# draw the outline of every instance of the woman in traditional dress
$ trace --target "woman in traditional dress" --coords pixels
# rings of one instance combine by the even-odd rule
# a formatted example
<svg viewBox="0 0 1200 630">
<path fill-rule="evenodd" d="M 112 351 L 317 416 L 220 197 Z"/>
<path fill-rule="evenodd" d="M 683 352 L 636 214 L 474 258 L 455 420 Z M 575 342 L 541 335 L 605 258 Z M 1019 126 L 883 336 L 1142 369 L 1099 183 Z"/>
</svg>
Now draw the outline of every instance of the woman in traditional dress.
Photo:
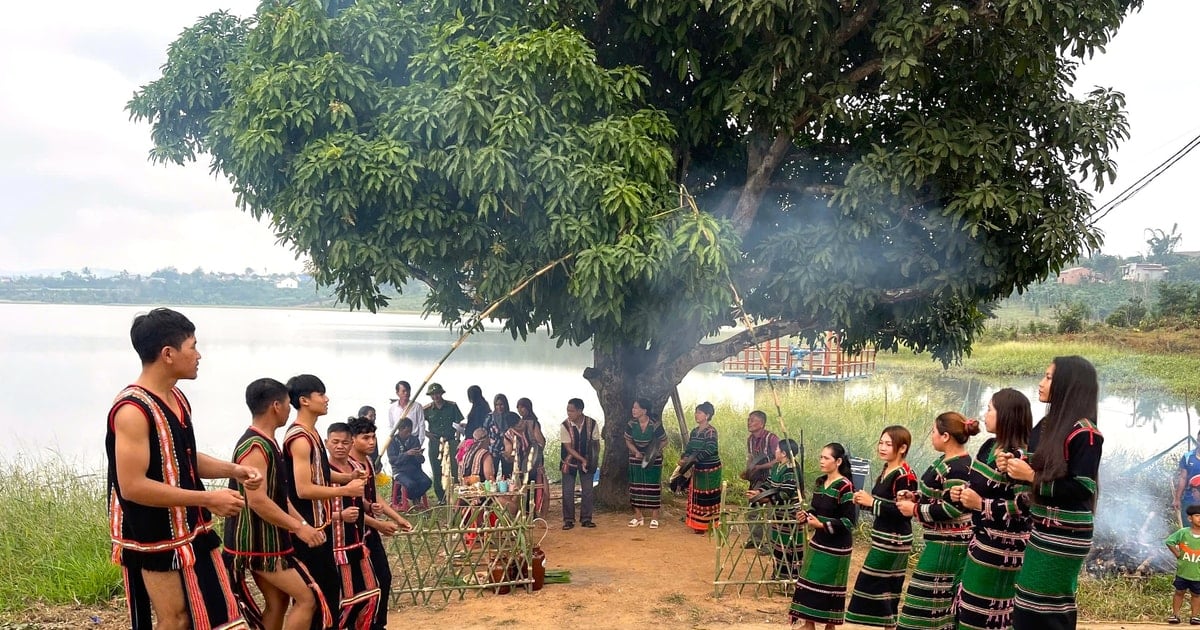
<svg viewBox="0 0 1200 630">
<path fill-rule="evenodd" d="M 517 403 L 517 412 L 520 419 L 519 423 L 508 432 L 520 431 L 524 445 L 518 460 L 516 452 L 512 453 L 516 471 L 524 471 L 528 467 L 527 483 L 532 484 L 532 505 L 528 506 L 530 515 L 536 517 L 541 516 L 548 490 L 544 468 L 544 449 L 546 441 L 537 416 L 532 409 L 532 401 L 528 398 L 520 398 Z M 506 450 L 517 445 L 515 438 L 511 444 L 507 442 L 510 438 L 506 433 Z"/>
<path fill-rule="evenodd" d="M 972 536 L 972 525 L 970 512 L 952 501 L 948 491 L 955 486 L 965 485 L 970 475 L 971 457 L 964 447 L 970 436 L 980 433 L 979 421 L 967 418 L 956 412 L 946 412 L 936 417 L 931 433 L 931 441 L 934 449 L 942 454 L 922 476 L 915 500 L 902 499 L 896 505 L 904 516 L 915 516 L 925 529 L 924 536 L 925 547 L 910 580 L 900 611 L 897 628 L 951 630 L 954 625 L 953 604 L 958 578 L 965 561 L 968 544 Z"/>
<path fill-rule="evenodd" d="M 1097 427 L 1098 380 L 1094 366 L 1081 356 L 1055 357 L 1038 387 L 1039 401 L 1049 403 L 1046 415 L 1030 433 L 1029 448 L 1033 453 L 1028 462 L 1006 453 L 999 454 L 997 468 L 1016 480 L 1030 483 L 1032 528 L 1022 567 L 1016 579 L 1012 626 L 1017 629 L 1055 630 L 1075 627 L 1077 614 L 1075 598 L 1079 573 L 1092 541 L 1095 496 L 1104 440 Z"/>
<path fill-rule="evenodd" d="M 957 486 L 951 490 L 951 498 L 972 511 L 974 535 L 969 547 L 955 602 L 955 618 L 958 629 L 1000 630 L 1011 627 L 1015 578 L 1021 567 L 1030 527 L 1029 519 L 1022 513 L 1022 506 L 1027 508 L 1027 486 L 1014 483 L 995 467 L 998 453 L 1020 453 L 1027 447 L 1032 421 L 1030 404 L 1025 395 L 1009 387 L 995 393 L 989 401 L 985 419 L 986 429 L 995 435 L 982 445 L 972 465 L 968 487 Z"/>
<path fill-rule="evenodd" d="M 691 432 L 680 459 L 691 458 L 695 462 L 688 490 L 685 524 L 698 534 L 703 534 L 716 525 L 720 507 L 722 479 L 717 430 L 710 424 L 715 411 L 714 406 L 706 401 L 696 407 L 694 415 L 697 425 Z"/>
<path fill-rule="evenodd" d="M 883 429 L 877 444 L 877 453 L 885 463 L 870 492 L 859 489 L 853 496 L 857 505 L 870 511 L 874 516 L 870 549 L 857 578 L 845 618 L 852 623 L 893 628 L 897 623 L 900 600 L 913 540 L 911 519 L 901 513 L 896 504 L 897 497 L 913 493 L 918 487 L 916 476 L 905 460 L 911 443 L 911 434 L 905 427 L 894 425 Z"/>
<path fill-rule="evenodd" d="M 840 443 L 830 443 L 823 448 L 818 463 L 822 475 L 815 480 L 810 510 L 797 512 L 798 520 L 814 529 L 790 606 L 789 615 L 792 625 L 803 620 L 805 630 L 814 630 L 818 621 L 828 630 L 844 622 L 847 586 L 853 539 L 852 532 L 856 519 L 850 463 L 845 449 Z"/>
<path fill-rule="evenodd" d="M 519 416 L 511 410 L 507 396 L 501 393 L 496 395 L 493 400 L 493 411 L 485 420 L 484 426 L 489 437 L 490 449 L 495 466 L 497 478 L 511 478 L 513 470 L 513 462 L 504 457 L 505 441 L 504 436 L 507 431 L 519 421 Z"/>
<path fill-rule="evenodd" d="M 659 513 L 661 502 L 662 449 L 666 441 L 666 434 L 661 424 L 650 415 L 650 402 L 643 398 L 638 398 L 631 408 L 632 419 L 627 425 L 624 437 L 629 454 L 628 469 L 630 499 L 634 515 L 627 525 L 631 528 L 644 525 L 643 509 L 649 511 L 651 518 L 649 527 L 656 530 L 659 526 Z"/>
<path fill-rule="evenodd" d="M 774 453 L 774 462 L 760 488 L 750 491 L 748 498 L 752 504 L 758 502 L 760 496 L 766 496 L 764 500 L 772 506 L 767 512 L 771 523 L 769 535 L 774 559 L 774 579 L 791 582 L 799 576 L 800 563 L 803 557 L 804 534 L 803 526 L 792 517 L 796 507 L 799 488 L 796 478 L 795 455 L 800 451 L 797 443 L 790 439 L 782 439 Z"/>
</svg>

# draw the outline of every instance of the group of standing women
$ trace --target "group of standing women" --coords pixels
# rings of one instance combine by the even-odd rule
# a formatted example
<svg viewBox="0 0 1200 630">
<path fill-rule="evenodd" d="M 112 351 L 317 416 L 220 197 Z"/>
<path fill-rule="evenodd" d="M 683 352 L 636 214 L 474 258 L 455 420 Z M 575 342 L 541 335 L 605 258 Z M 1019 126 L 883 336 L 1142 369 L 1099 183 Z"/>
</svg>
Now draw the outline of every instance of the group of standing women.
<svg viewBox="0 0 1200 630">
<path fill-rule="evenodd" d="M 662 449 L 666 442 L 666 434 L 661 422 L 653 418 L 649 411 L 651 404 L 648 400 L 639 398 L 633 404 L 631 413 L 633 418 L 627 425 L 624 436 L 628 454 L 628 470 L 630 499 L 634 514 L 628 524 L 629 528 L 646 525 L 645 512 L 650 512 L 649 528 L 658 530 L 661 503 Z M 697 534 L 703 534 L 716 524 L 721 498 L 722 466 L 718 451 L 718 434 L 710 422 L 716 410 L 710 402 L 702 402 L 695 410 L 696 427 L 691 430 L 680 459 L 682 467 L 690 468 L 691 476 L 687 486 L 687 504 L 684 523 Z"/>
<path fill-rule="evenodd" d="M 1082 357 L 1055 357 L 1038 387 L 1039 402 L 1049 403 L 1046 414 L 1034 428 L 1029 400 L 1013 388 L 1000 390 L 990 399 L 984 423 L 992 435 L 972 458 L 965 448 L 970 437 L 980 432 L 979 423 L 954 412 L 941 413 L 934 421 L 929 441 L 940 456 L 918 480 L 905 461 L 912 435 L 902 426 L 889 426 L 881 434 L 876 451 L 885 464 L 870 491 L 853 489 L 847 452 L 838 442 L 824 446 L 819 462 L 822 475 L 815 480 L 810 508 L 797 514 L 812 530 L 789 613 L 793 623 L 831 628 L 845 621 L 890 628 L 1058 630 L 1075 627 L 1077 578 L 1091 543 L 1094 508 L 1103 438 L 1096 427 L 1098 384 L 1095 368 Z M 858 509 L 868 510 L 875 516 L 869 551 L 846 604 L 853 527 Z M 902 588 L 913 541 L 912 518 L 923 524 L 925 545 L 906 590 Z"/>
</svg>

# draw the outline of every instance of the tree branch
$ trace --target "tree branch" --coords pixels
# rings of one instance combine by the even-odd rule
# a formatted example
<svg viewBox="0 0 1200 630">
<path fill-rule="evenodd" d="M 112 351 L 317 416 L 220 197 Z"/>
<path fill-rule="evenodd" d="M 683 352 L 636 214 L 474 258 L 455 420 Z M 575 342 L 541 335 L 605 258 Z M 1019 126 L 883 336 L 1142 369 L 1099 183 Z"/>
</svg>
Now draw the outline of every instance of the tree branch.
<svg viewBox="0 0 1200 630">
<path fill-rule="evenodd" d="M 839 47 L 845 44 L 861 31 L 878 10 L 879 6 L 879 0 L 867 0 L 834 35 L 835 45 Z"/>
<path fill-rule="evenodd" d="M 783 158 L 792 146 L 792 130 L 781 130 L 775 136 L 768 147 L 763 147 L 764 134 L 750 141 L 747 146 L 748 151 L 747 178 L 739 196 L 731 218 L 734 228 L 740 236 L 744 236 L 752 225 L 765 190 Z"/>
<path fill-rule="evenodd" d="M 721 361 L 755 344 L 783 336 L 794 334 L 804 329 L 815 325 L 815 321 L 801 322 L 790 320 L 776 320 L 756 326 L 753 333 L 747 329 L 719 342 L 695 345 L 692 351 L 676 360 L 676 367 L 686 368 L 685 372 L 698 365 L 704 363 Z"/>
<path fill-rule="evenodd" d="M 874 58 L 864 63 L 858 67 L 842 75 L 843 80 L 853 83 L 857 83 L 874 73 L 878 71 L 882 68 L 882 58 Z"/>
</svg>

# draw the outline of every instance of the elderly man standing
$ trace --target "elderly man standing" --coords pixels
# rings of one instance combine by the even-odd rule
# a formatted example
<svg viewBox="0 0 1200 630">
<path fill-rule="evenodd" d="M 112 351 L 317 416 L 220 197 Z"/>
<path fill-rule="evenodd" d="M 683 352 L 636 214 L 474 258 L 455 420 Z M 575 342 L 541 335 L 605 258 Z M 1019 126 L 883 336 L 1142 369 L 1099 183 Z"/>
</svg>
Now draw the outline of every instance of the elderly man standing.
<svg viewBox="0 0 1200 630">
<path fill-rule="evenodd" d="M 775 453 L 779 445 L 779 438 L 765 428 L 767 418 L 765 412 L 757 409 L 748 414 L 747 425 L 749 433 L 747 440 L 747 467 L 741 476 L 749 482 L 749 489 L 753 491 L 760 490 L 767 480 L 772 466 L 775 460 Z M 756 524 L 751 527 L 751 540 L 746 543 L 747 548 L 757 546 L 765 539 L 766 529 L 762 524 Z"/>
<path fill-rule="evenodd" d="M 424 407 L 424 413 L 427 424 L 428 454 L 433 480 L 434 490 L 440 505 L 446 504 L 443 479 L 442 442 L 449 443 L 448 458 L 452 478 L 457 478 L 458 474 L 457 462 L 454 456 L 458 446 L 458 432 L 462 429 L 464 417 L 456 403 L 443 399 L 445 389 L 438 383 L 430 383 L 428 390 L 432 402 Z"/>
</svg>

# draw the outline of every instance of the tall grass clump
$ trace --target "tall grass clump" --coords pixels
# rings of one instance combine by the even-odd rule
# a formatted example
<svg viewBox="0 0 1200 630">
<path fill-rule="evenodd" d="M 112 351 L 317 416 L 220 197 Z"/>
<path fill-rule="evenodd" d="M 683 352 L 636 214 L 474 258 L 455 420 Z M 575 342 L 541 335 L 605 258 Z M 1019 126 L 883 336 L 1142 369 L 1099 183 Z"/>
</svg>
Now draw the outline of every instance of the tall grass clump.
<svg viewBox="0 0 1200 630">
<path fill-rule="evenodd" d="M 19 611 L 36 602 L 48 604 L 95 603 L 110 600 L 121 588 L 119 569 L 110 562 L 111 545 L 108 531 L 104 483 L 101 475 L 80 476 L 64 462 L 17 462 L 0 462 L 0 613 Z"/>
</svg>

